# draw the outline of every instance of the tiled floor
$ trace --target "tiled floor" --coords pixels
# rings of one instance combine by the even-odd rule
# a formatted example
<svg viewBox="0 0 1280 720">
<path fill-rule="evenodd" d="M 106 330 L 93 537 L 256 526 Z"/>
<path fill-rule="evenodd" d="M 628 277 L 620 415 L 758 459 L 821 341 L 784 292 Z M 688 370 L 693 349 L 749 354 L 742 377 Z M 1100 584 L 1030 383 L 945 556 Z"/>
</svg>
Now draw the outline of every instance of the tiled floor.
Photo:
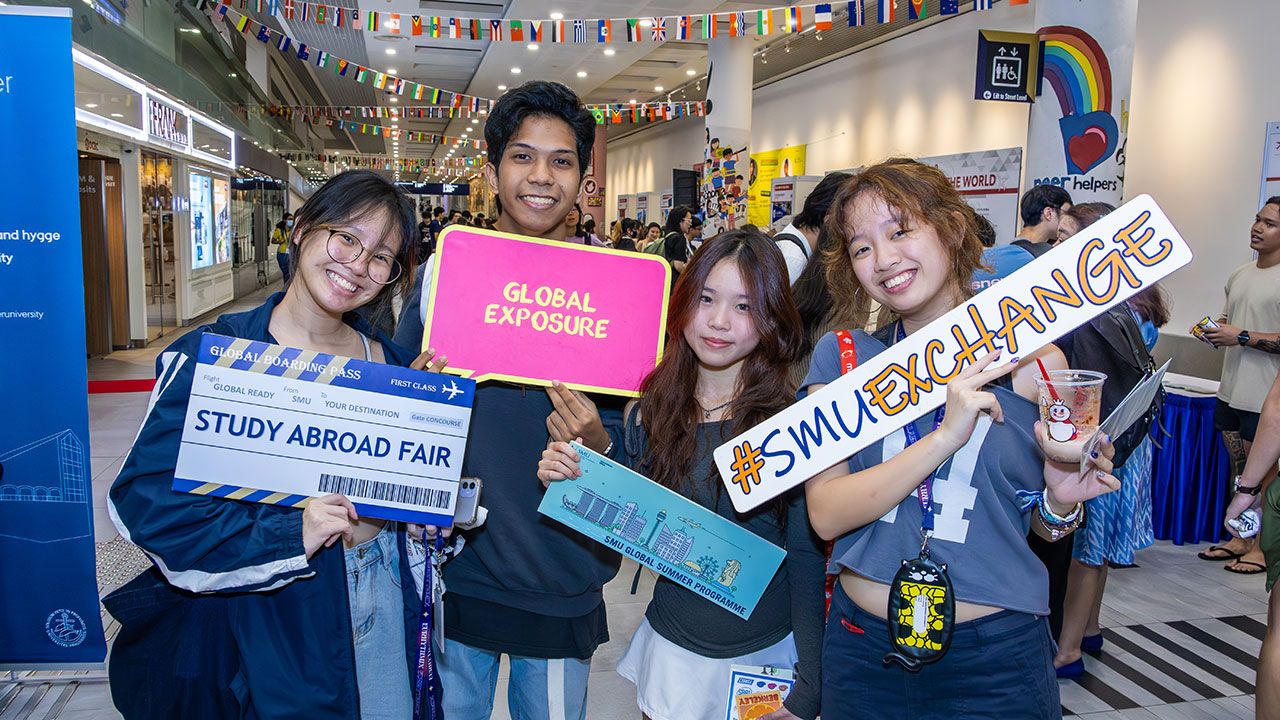
<svg viewBox="0 0 1280 720">
<path fill-rule="evenodd" d="M 1161 543 L 1138 554 L 1139 567 L 1112 571 L 1102 617 L 1107 643 L 1101 658 L 1087 658 L 1087 675 L 1078 681 L 1060 681 L 1064 712 L 1095 720 L 1252 720 L 1256 659 L 1267 610 L 1262 578 L 1233 575 L 1195 557 L 1196 547 Z M 146 393 L 90 395 L 90 423 L 95 529 L 99 544 L 99 586 L 107 591 L 137 571 L 139 556 L 116 533 L 105 511 L 105 493 L 126 456 L 146 408 Z M 652 592 L 653 575 L 645 570 L 637 594 L 628 594 L 636 565 L 627 560 L 617 578 L 605 588 L 612 641 L 600 648 L 593 661 L 587 716 L 593 720 L 635 719 L 641 716 L 634 703 L 634 687 L 613 670 L 639 622 Z M 106 683 L 87 682 L 77 685 L 0 686 L 0 720 L 93 720 L 116 717 Z M 155 357 L 172 337 L 145 349 L 120 352 L 89 363 L 90 380 L 152 378 Z M 508 719 L 505 665 L 500 676 L 493 718 Z M 266 295 L 264 290 L 222 311 L 253 307 Z M 111 617 L 103 615 L 109 637 L 115 633 Z"/>
</svg>

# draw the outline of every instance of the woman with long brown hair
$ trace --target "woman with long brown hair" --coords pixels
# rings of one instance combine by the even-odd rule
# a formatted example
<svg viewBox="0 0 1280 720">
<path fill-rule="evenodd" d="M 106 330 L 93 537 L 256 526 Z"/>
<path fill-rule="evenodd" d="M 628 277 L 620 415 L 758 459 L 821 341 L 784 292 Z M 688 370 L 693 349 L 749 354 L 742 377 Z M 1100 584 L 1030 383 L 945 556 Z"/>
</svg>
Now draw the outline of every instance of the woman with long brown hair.
<svg viewBox="0 0 1280 720">
<path fill-rule="evenodd" d="M 642 384 L 642 397 L 627 407 L 627 456 L 632 469 L 712 510 L 787 551 L 787 557 L 747 621 L 664 578 L 658 580 L 644 619 L 617 671 L 637 685 L 639 706 L 654 720 L 725 718 L 731 665 L 771 666 L 795 671 L 796 681 L 783 709 L 767 716 L 772 719 L 816 717 L 818 709 L 820 643 L 823 607 L 823 555 L 808 523 L 802 492 L 796 492 L 744 516 L 736 513 L 723 489 L 711 455 L 716 447 L 785 408 L 795 396 L 787 369 L 803 349 L 803 330 L 789 291 L 784 260 L 775 243 L 758 231 L 741 229 L 720 234 L 696 252 L 674 289 L 668 326 L 669 334 L 666 356 Z M 544 483 L 579 476 L 578 456 L 568 444 L 552 443 L 544 453 L 537 472 Z"/>
<path fill-rule="evenodd" d="M 979 358 L 948 381 L 946 406 L 904 427 L 809 480 L 806 485 L 811 523 L 820 536 L 835 541 L 828 572 L 837 575 L 824 642 L 823 720 L 932 716 L 1043 719 L 1061 717 L 1048 624 L 1048 575 L 1024 539 L 1030 529 L 1053 542 L 1069 535 L 1079 521 L 1081 502 L 1119 486 L 1110 472 L 1113 449 L 1104 438 L 1083 474 L 1079 454 L 1052 447 L 1040 426 L 1036 362 L 994 364 L 999 352 Z M 824 257 L 840 328 L 864 316 L 872 300 L 893 311 L 892 321 L 872 335 L 855 329 L 849 335 L 861 364 L 968 300 L 972 273 L 982 260 L 974 214 L 940 169 L 898 158 L 867 168 L 841 186 L 827 219 L 827 230 L 840 240 Z M 842 375 L 844 355 L 834 333 L 819 340 L 802 391 L 813 394 Z M 1051 368 L 1065 369 L 1063 354 L 1051 345 L 1035 355 Z"/>
</svg>

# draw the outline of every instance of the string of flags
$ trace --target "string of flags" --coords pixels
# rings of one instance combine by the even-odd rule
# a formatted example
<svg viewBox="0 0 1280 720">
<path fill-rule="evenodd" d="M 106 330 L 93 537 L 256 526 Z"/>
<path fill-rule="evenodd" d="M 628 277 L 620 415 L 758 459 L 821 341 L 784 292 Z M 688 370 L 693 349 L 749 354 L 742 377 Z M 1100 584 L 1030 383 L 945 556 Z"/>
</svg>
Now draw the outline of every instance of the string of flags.
<svg viewBox="0 0 1280 720">
<path fill-rule="evenodd" d="M 766 9 L 691 15 L 631 18 L 533 19 L 501 19 L 412 15 L 291 0 L 219 0 L 225 7 L 236 3 L 240 9 L 302 22 L 308 22 L 353 30 L 446 39 L 577 44 L 598 43 L 708 39 L 718 38 L 721 24 L 727 24 L 728 37 L 762 36 L 803 32 L 807 29 L 830 30 L 835 24 L 837 3 L 804 4 Z M 920 20 L 929 17 L 929 5 L 934 5 L 939 16 L 959 14 L 961 0 L 870 0 L 877 22 L 883 24 L 899 20 L 898 4 L 906 4 L 908 20 Z M 858 27 L 867 24 L 867 0 L 844 2 L 848 27 Z M 994 0 L 973 0 L 973 10 L 990 10 Z M 1027 5 L 1031 0 L 1008 0 L 1013 5 Z"/>
<path fill-rule="evenodd" d="M 304 161 L 328 163 L 346 163 L 350 164 L 354 161 L 365 160 L 388 160 L 387 156 L 355 153 L 340 154 L 330 153 L 306 153 L 292 152 L 279 155 L 284 159 L 291 162 Z M 486 160 L 482 158 L 406 158 L 405 160 L 412 161 L 433 169 L 451 169 L 468 168 L 479 169 L 485 164 Z"/>
<path fill-rule="evenodd" d="M 263 105 L 260 110 L 249 109 L 250 114 L 257 112 L 274 117 L 292 118 L 296 116 L 346 119 L 361 118 L 426 119 L 462 117 L 467 117 L 472 114 L 466 109 L 456 110 L 448 106 L 325 106 L 303 105 Z M 675 102 L 653 101 L 642 103 L 590 104 L 586 106 L 593 114 L 598 124 L 668 120 L 683 117 L 705 117 L 705 103 L 701 101 L 687 101 Z M 487 114 L 487 110 L 482 110 L 479 114 Z"/>
<path fill-rule="evenodd" d="M 344 120 L 339 118 L 304 115 L 300 119 L 305 123 L 344 130 L 357 134 L 380 136 L 388 138 L 431 144 L 448 144 L 475 149 L 483 149 L 484 144 L 483 140 L 433 133 L 403 130 L 395 127 Z"/>
<path fill-rule="evenodd" d="M 263 44 L 274 44 L 279 51 L 287 56 L 291 55 L 301 62 L 313 62 L 318 68 L 330 69 L 337 75 L 362 84 L 369 84 L 378 89 L 437 105 L 443 104 L 455 110 L 465 108 L 471 112 L 488 111 L 495 102 L 491 99 L 458 93 L 400 78 L 353 62 L 300 42 L 295 42 L 291 37 L 252 20 L 246 15 L 231 10 L 226 0 L 212 11 L 211 0 L 200 0 L 202 10 L 213 19 L 216 13 L 239 32 L 256 37 Z"/>
<path fill-rule="evenodd" d="M 475 173 L 483 163 L 460 166 L 446 166 L 434 159 L 394 159 L 381 156 L 296 153 L 287 153 L 280 156 L 288 162 L 297 162 L 341 163 L 350 167 L 384 170 L 390 170 L 456 177 L 463 177 Z M 451 163 L 455 160 L 449 159 Z"/>
</svg>

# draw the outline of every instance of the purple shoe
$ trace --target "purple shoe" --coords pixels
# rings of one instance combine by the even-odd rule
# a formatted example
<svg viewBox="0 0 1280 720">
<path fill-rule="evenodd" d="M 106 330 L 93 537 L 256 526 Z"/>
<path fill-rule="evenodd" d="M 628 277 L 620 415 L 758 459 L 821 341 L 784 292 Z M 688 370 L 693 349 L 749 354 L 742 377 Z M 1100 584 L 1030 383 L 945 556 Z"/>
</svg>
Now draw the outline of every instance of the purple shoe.
<svg viewBox="0 0 1280 720">
<path fill-rule="evenodd" d="M 1084 673 L 1084 666 L 1083 659 L 1078 659 L 1073 662 L 1056 669 L 1056 676 L 1061 679 L 1076 679 L 1082 677 Z"/>
<path fill-rule="evenodd" d="M 1095 635 L 1083 636 L 1081 643 L 1081 650 L 1085 652 L 1096 653 L 1101 652 L 1104 644 L 1104 636 L 1100 633 Z"/>
</svg>

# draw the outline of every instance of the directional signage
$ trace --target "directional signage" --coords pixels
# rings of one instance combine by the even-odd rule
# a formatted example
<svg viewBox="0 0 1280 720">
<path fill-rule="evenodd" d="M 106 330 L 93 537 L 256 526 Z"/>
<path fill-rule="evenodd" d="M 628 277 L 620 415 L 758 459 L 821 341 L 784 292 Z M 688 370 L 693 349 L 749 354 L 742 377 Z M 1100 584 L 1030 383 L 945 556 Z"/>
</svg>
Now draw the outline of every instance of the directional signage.
<svg viewBox="0 0 1280 720">
<path fill-rule="evenodd" d="M 1040 40 L 1038 34 L 983 30 L 979 30 L 975 92 L 975 99 L 1027 103 L 1034 102 L 1040 71 Z"/>
</svg>

